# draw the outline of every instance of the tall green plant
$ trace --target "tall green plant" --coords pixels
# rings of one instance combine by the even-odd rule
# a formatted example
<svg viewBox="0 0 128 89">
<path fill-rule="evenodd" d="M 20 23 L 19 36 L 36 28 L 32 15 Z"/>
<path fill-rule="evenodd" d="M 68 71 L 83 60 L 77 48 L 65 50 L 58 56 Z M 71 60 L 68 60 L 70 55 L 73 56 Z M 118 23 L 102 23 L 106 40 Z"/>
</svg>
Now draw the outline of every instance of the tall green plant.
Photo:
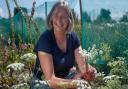
<svg viewBox="0 0 128 89">
<path fill-rule="evenodd" d="M 7 7 L 8 12 L 10 21 L 10 36 L 12 40 L 13 43 L 15 41 L 14 36 L 14 25 L 11 13 L 10 6 L 8 0 L 5 0 Z"/>
</svg>

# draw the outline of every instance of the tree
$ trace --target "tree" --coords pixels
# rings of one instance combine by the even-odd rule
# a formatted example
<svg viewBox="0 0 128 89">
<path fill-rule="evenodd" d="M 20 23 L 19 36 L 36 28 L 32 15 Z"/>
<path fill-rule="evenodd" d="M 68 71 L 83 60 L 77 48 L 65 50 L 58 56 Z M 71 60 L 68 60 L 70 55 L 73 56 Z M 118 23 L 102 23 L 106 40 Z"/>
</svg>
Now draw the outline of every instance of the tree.
<svg viewBox="0 0 128 89">
<path fill-rule="evenodd" d="M 101 22 L 111 22 L 112 20 L 111 15 L 110 17 L 111 13 L 109 10 L 107 10 L 102 8 L 100 12 L 100 16 L 99 14 L 96 20 L 96 21 L 100 23 Z"/>
<path fill-rule="evenodd" d="M 122 16 L 124 17 L 121 17 L 119 21 L 122 22 L 128 22 L 128 12 L 127 12 Z"/>
<path fill-rule="evenodd" d="M 83 12 L 83 15 L 86 17 L 84 17 L 86 21 L 87 22 L 91 22 L 91 18 L 88 14 L 87 12 Z"/>
<path fill-rule="evenodd" d="M 85 22 L 91 22 L 91 18 L 88 14 L 87 12 L 83 12 L 82 15 L 83 15 L 83 19 L 87 21 Z M 73 8 L 72 10 L 72 14 L 75 22 L 78 22 L 79 21 L 78 16 L 74 10 Z"/>
</svg>

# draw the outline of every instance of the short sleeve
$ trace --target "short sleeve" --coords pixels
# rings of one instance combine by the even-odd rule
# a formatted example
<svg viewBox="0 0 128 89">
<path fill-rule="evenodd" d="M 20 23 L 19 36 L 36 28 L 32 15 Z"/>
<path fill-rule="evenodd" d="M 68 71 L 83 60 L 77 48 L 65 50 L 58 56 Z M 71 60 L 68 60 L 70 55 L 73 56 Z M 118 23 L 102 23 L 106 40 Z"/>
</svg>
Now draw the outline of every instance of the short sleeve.
<svg viewBox="0 0 128 89">
<path fill-rule="evenodd" d="M 72 32 L 73 42 L 73 44 L 74 50 L 80 46 L 80 40 L 76 33 L 74 32 Z"/>
<path fill-rule="evenodd" d="M 41 35 L 34 49 L 34 52 L 38 53 L 36 52 L 40 51 L 45 52 L 51 54 L 52 54 L 51 43 L 50 38 L 51 37 L 47 35 L 50 35 L 45 33 Z"/>
</svg>

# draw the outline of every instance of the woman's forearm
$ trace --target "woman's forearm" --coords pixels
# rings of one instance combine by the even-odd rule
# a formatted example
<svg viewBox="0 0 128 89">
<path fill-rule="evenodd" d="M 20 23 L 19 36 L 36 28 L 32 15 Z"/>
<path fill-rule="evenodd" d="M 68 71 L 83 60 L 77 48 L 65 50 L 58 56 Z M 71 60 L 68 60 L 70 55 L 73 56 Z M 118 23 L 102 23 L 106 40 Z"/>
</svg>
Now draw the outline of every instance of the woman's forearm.
<svg viewBox="0 0 128 89">
<path fill-rule="evenodd" d="M 83 48 L 79 47 L 75 50 L 75 59 L 78 66 L 80 72 L 83 73 L 87 71 L 88 69 L 88 61 L 87 63 L 88 57 L 84 55 L 83 56 L 82 49 Z"/>
<path fill-rule="evenodd" d="M 77 63 L 80 73 L 85 73 L 83 72 L 87 71 L 88 67 L 88 64 L 86 60 L 78 56 L 77 57 L 77 61 L 76 59 Z"/>
</svg>

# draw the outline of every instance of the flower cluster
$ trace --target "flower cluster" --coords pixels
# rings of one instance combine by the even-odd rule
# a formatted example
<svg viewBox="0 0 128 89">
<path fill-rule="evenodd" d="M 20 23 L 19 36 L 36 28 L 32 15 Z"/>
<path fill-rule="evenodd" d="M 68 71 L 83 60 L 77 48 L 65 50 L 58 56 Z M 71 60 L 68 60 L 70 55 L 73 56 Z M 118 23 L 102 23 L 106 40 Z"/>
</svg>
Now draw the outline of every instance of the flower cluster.
<svg viewBox="0 0 128 89">
<path fill-rule="evenodd" d="M 125 66 L 125 62 L 122 60 L 116 60 L 118 61 L 113 61 L 108 63 L 109 66 L 113 68 L 121 68 L 124 64 Z"/>
<path fill-rule="evenodd" d="M 49 82 L 49 81 L 44 80 L 46 81 L 36 80 L 35 79 L 35 83 L 38 83 L 47 85 Z"/>
<path fill-rule="evenodd" d="M 28 84 L 26 83 L 22 83 L 20 84 L 14 85 L 10 88 L 13 89 L 29 89 L 30 88 Z"/>
<path fill-rule="evenodd" d="M 31 60 L 35 60 L 36 59 L 36 55 L 32 53 L 26 53 L 28 54 L 25 54 L 19 58 L 22 60 L 29 61 Z"/>
<path fill-rule="evenodd" d="M 41 89 L 45 89 L 46 86 L 46 89 L 49 85 L 49 82 L 51 81 L 47 80 L 40 80 L 36 79 L 35 82 L 35 88 Z"/>
<path fill-rule="evenodd" d="M 25 65 L 22 63 L 13 63 L 7 66 L 7 67 L 9 73 L 10 69 L 14 70 L 15 71 L 19 71 L 17 70 L 21 71 L 24 67 Z"/>
<path fill-rule="evenodd" d="M 29 82 L 31 79 L 32 75 L 31 75 L 28 73 L 22 73 L 18 76 L 17 80 L 21 83 L 25 82 Z"/>
<path fill-rule="evenodd" d="M 94 44 L 91 49 L 89 46 L 88 51 L 84 49 L 79 51 L 79 52 L 83 57 L 87 56 L 89 60 L 90 59 L 94 59 L 97 55 L 102 55 L 103 53 L 103 51 L 101 50 L 96 49 L 96 45 Z"/>
<path fill-rule="evenodd" d="M 112 75 L 116 75 L 124 78 L 127 77 L 128 77 L 128 66 L 126 60 L 125 61 L 123 57 L 118 57 L 117 59 L 119 60 L 114 60 L 108 63 L 108 66 L 111 68 L 110 73 Z"/>
<path fill-rule="evenodd" d="M 123 78 L 116 75 L 108 75 L 110 76 L 106 76 L 102 79 L 105 80 L 106 83 L 108 80 L 117 79 Z"/>
<path fill-rule="evenodd" d="M 77 85 L 77 89 L 91 89 L 91 87 L 87 81 L 83 80 L 73 80 L 72 82 L 76 84 Z"/>
</svg>

